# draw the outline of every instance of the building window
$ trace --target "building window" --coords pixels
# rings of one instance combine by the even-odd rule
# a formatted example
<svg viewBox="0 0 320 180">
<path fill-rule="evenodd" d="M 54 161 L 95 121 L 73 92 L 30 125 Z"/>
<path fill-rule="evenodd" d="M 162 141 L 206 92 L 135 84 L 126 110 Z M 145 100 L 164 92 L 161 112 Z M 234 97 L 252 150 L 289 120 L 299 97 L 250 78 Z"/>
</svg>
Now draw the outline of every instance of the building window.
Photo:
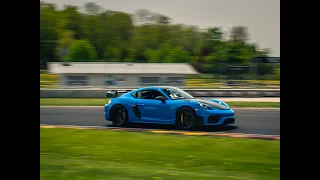
<svg viewBox="0 0 320 180">
<path fill-rule="evenodd" d="M 104 85 L 107 86 L 126 86 L 127 84 L 128 83 L 126 78 L 121 76 L 115 76 L 109 75 L 105 75 Z"/>
<path fill-rule="evenodd" d="M 160 78 L 158 77 L 141 77 L 140 80 L 140 84 L 143 85 L 144 85 L 159 84 L 160 82 Z"/>
<path fill-rule="evenodd" d="M 70 85 L 86 86 L 88 84 L 88 80 L 87 76 L 67 76 L 67 84 Z"/>
<path fill-rule="evenodd" d="M 116 85 L 121 86 L 125 86 L 129 83 L 127 83 L 127 79 L 125 77 L 117 76 L 116 79 Z"/>
<path fill-rule="evenodd" d="M 115 78 L 111 75 L 105 75 L 104 78 L 104 85 L 107 86 L 111 86 L 117 84 L 115 82 Z"/>
</svg>

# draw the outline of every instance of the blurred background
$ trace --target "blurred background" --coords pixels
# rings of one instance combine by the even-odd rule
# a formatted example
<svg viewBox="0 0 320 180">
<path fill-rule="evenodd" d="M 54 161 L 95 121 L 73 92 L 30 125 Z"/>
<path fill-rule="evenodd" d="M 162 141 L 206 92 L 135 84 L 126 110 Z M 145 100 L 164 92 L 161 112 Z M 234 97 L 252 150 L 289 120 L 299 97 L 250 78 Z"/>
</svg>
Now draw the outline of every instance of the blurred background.
<svg viewBox="0 0 320 180">
<path fill-rule="evenodd" d="M 245 0 L 241 1 L 208 1 L 204 0 L 199 3 L 195 1 L 149 1 L 139 0 L 131 2 L 121 0 L 117 1 L 98 1 L 92 2 L 67 0 L 67 1 L 52 0 L 50 1 L 40 1 L 40 88 L 101 87 L 99 88 L 139 87 L 149 85 L 172 85 L 187 88 L 205 88 L 212 89 L 241 88 L 280 89 L 280 83 L 280 14 L 278 1 Z M 251 28 L 256 38 L 252 38 Z M 238 8 L 229 8 L 235 6 Z"/>
<path fill-rule="evenodd" d="M 250 180 L 254 179 L 275 180 L 280 179 L 280 1 L 275 0 L 52 0 L 40 1 L 40 179 L 113 179 L 126 179 L 130 180 L 153 179 L 175 180 L 180 179 Z M 180 87 L 195 97 L 223 100 L 235 110 L 236 124 L 225 127 L 210 127 L 184 133 L 191 135 L 202 135 L 213 132 L 232 133 L 242 133 L 233 135 L 241 138 L 188 137 L 173 135 L 161 135 L 137 132 L 125 132 L 121 130 L 138 131 L 130 128 L 110 130 L 111 122 L 106 120 L 103 114 L 104 106 L 109 101 L 105 96 L 107 89 L 124 90 L 153 85 L 168 85 Z M 164 126 L 136 125 L 139 129 L 152 132 L 167 132 L 174 131 L 173 127 Z M 253 139 L 249 140 L 242 138 L 248 136 L 255 138 L 261 135 L 271 135 L 263 138 L 279 139 L 275 141 Z M 105 131 L 85 130 L 83 126 L 110 129 Z M 82 126 L 76 129 L 61 128 L 61 125 Z M 56 125 L 60 128 L 55 129 L 52 125 Z"/>
</svg>

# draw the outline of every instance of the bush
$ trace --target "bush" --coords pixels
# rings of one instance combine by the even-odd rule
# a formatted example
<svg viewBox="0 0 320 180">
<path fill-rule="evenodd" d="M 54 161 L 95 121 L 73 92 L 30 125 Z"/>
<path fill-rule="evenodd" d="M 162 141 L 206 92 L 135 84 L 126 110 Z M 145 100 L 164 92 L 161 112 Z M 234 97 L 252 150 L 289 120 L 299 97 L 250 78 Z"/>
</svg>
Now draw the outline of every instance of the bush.
<svg viewBox="0 0 320 180">
<path fill-rule="evenodd" d="M 56 81 L 40 81 L 40 85 L 53 85 L 57 83 Z"/>
<path fill-rule="evenodd" d="M 47 70 L 40 70 L 40 74 L 47 74 Z"/>
<path fill-rule="evenodd" d="M 56 82 L 58 79 L 58 75 L 52 74 L 40 74 L 40 81 L 52 81 Z"/>
</svg>

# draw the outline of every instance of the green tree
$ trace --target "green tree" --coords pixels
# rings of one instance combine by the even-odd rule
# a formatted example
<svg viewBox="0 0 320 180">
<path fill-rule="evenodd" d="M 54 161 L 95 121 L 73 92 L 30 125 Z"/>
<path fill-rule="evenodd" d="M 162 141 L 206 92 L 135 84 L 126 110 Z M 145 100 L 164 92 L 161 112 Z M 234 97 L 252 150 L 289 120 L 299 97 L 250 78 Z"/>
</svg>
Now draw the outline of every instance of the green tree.
<svg viewBox="0 0 320 180">
<path fill-rule="evenodd" d="M 91 15 L 95 15 L 99 13 L 100 12 L 102 8 L 94 2 L 88 2 L 84 4 L 84 8 L 87 13 Z"/>
<path fill-rule="evenodd" d="M 230 40 L 244 43 L 249 39 L 249 35 L 248 30 L 246 27 L 242 26 L 234 26 L 236 27 L 232 27 L 230 34 Z"/>
<path fill-rule="evenodd" d="M 66 21 L 64 29 L 68 31 L 72 31 L 74 34 L 75 39 L 80 39 L 85 38 L 84 34 L 83 25 L 83 17 L 81 13 L 79 12 L 79 8 L 76 6 L 69 5 L 65 5 L 62 11 L 60 12 L 63 13 L 65 15 L 66 19 Z"/>
<path fill-rule="evenodd" d="M 72 44 L 75 39 L 74 38 L 74 32 L 69 30 L 64 30 L 66 31 L 61 32 L 58 40 L 58 44 L 56 48 L 57 50 L 57 55 L 58 55 L 60 60 L 65 60 L 65 59 L 68 54 L 68 50 Z"/>
<path fill-rule="evenodd" d="M 66 59 L 66 60 L 76 62 L 83 62 L 96 61 L 96 52 L 94 48 L 88 41 L 84 40 L 75 40 L 71 45 L 69 49 L 69 53 Z"/>
<path fill-rule="evenodd" d="M 40 2 L 40 67 L 45 67 L 47 62 L 50 61 L 57 61 L 58 59 L 56 52 L 56 47 L 58 43 L 58 39 L 60 34 L 63 30 L 64 25 L 65 21 L 64 20 L 65 18 L 63 13 L 61 13 L 57 12 L 56 6 L 53 4 L 46 3 L 44 2 Z"/>
<path fill-rule="evenodd" d="M 191 63 L 192 58 L 191 57 L 185 50 L 182 49 L 184 48 L 179 47 L 175 47 L 170 50 L 170 55 L 171 61 L 169 62 L 178 63 Z"/>
</svg>

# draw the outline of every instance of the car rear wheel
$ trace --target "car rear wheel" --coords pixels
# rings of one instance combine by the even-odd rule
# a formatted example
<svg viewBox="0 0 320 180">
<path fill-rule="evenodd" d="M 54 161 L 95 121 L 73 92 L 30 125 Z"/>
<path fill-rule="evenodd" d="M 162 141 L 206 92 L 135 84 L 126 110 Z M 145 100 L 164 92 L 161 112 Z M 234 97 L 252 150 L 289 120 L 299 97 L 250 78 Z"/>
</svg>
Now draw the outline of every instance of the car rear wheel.
<svg viewBox="0 0 320 180">
<path fill-rule="evenodd" d="M 176 119 L 176 124 L 178 127 L 178 128 L 186 130 L 190 130 L 194 127 L 196 119 L 196 115 L 193 109 L 192 109 L 188 107 L 183 107 L 178 111 Z"/>
<path fill-rule="evenodd" d="M 110 119 L 113 124 L 113 125 L 118 126 L 125 126 L 127 124 L 128 120 L 128 113 L 125 107 L 121 105 L 115 105 L 111 110 L 110 115 Z"/>
</svg>

